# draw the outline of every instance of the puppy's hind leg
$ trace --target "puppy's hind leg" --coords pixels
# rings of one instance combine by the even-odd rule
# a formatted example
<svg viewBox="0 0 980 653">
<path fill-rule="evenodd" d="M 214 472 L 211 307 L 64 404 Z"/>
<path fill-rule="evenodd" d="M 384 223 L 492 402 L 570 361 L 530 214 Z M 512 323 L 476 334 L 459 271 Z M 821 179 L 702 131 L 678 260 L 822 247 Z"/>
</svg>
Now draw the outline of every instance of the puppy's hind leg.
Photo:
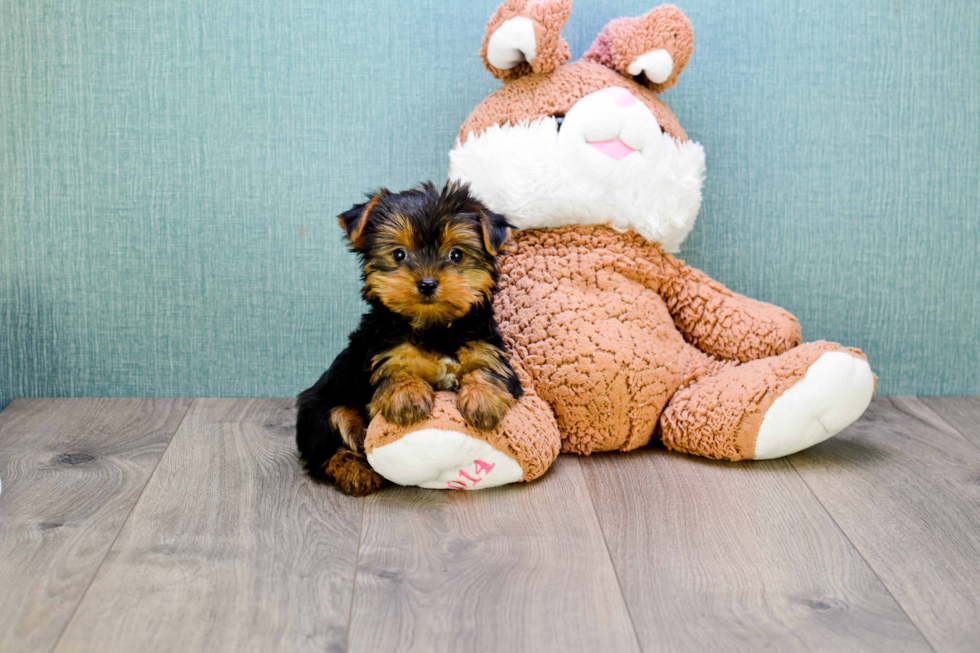
<svg viewBox="0 0 980 653">
<path fill-rule="evenodd" d="M 371 468 L 364 455 L 363 444 L 366 433 L 365 423 L 360 411 L 346 406 L 338 406 L 331 411 L 331 423 L 345 443 L 330 458 L 324 467 L 327 477 L 345 492 L 356 497 L 365 496 L 378 490 L 385 484 L 385 479 Z"/>
<path fill-rule="evenodd" d="M 296 429 L 296 441 L 300 453 L 305 460 L 307 469 L 312 477 L 322 480 L 328 480 L 326 469 L 328 461 L 343 443 L 343 439 L 332 423 L 332 413 L 335 407 L 318 396 L 317 386 L 313 386 L 299 395 L 297 402 L 298 409 Z"/>
<path fill-rule="evenodd" d="M 360 411 L 354 408 L 345 406 L 333 406 L 318 397 L 317 387 L 314 386 L 300 395 L 298 400 L 297 441 L 300 452 L 306 460 L 308 472 L 314 478 L 335 483 L 341 490 L 354 496 L 364 496 L 378 490 L 385 484 L 385 480 L 371 468 L 362 452 L 365 433 L 365 423 Z"/>
<path fill-rule="evenodd" d="M 364 454 L 341 448 L 330 459 L 326 465 L 324 470 L 328 478 L 346 493 L 356 497 L 368 495 L 382 488 L 386 483 L 385 479 L 371 468 Z"/>
<path fill-rule="evenodd" d="M 297 399 L 298 412 L 296 430 L 296 440 L 299 451 L 305 460 L 311 476 L 324 480 L 328 479 L 325 469 L 329 460 L 338 449 L 346 444 L 349 449 L 356 451 L 360 450 L 364 429 L 363 408 L 370 396 L 364 396 L 366 381 L 363 377 L 363 352 L 353 343 L 342 351 L 314 385 L 300 393 Z"/>
</svg>

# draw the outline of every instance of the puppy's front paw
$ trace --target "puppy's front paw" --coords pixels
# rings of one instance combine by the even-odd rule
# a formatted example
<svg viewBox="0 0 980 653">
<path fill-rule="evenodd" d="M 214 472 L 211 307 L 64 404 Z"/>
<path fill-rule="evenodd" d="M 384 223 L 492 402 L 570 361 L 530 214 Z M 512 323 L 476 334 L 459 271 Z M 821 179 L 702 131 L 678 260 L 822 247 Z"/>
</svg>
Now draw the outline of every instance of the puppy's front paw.
<svg viewBox="0 0 980 653">
<path fill-rule="evenodd" d="M 376 391 L 370 407 L 373 414 L 380 413 L 388 422 L 401 426 L 407 426 L 422 421 L 431 413 L 435 395 L 435 391 L 429 383 L 418 377 L 412 376 L 406 376 L 390 380 Z"/>
<path fill-rule="evenodd" d="M 471 381 L 464 380 L 458 393 L 457 405 L 461 414 L 469 425 L 479 430 L 488 431 L 495 428 L 515 401 L 514 397 L 504 389 L 495 384 L 481 380 Z"/>
<path fill-rule="evenodd" d="M 326 473 L 341 490 L 355 497 L 365 496 L 381 489 L 385 483 L 385 479 L 372 469 L 363 455 L 347 450 L 338 450 L 323 468 Z"/>
</svg>

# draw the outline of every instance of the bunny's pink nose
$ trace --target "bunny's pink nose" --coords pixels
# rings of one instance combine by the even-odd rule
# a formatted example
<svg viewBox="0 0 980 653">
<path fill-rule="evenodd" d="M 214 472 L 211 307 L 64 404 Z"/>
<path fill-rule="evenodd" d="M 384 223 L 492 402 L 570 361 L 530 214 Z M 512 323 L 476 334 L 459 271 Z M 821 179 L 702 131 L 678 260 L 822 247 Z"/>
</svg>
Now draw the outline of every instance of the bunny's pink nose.
<svg viewBox="0 0 980 653">
<path fill-rule="evenodd" d="M 635 101 L 635 97 L 627 90 L 621 87 L 612 86 L 604 90 L 613 100 L 617 105 L 624 108 L 632 105 Z"/>
</svg>

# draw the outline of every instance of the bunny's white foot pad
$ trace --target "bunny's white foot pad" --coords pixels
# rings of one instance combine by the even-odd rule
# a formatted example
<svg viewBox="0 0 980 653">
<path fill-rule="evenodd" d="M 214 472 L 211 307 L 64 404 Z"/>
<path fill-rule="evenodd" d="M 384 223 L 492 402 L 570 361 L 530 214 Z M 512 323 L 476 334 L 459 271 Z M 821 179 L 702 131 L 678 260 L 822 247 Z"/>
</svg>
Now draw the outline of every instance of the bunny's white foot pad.
<svg viewBox="0 0 980 653">
<path fill-rule="evenodd" d="M 425 429 L 409 433 L 394 442 L 376 448 L 366 456 L 374 470 L 393 483 L 405 486 L 415 486 L 432 489 L 454 489 L 477 490 L 521 481 L 525 473 L 515 460 L 483 441 L 456 431 L 437 429 Z"/>
<path fill-rule="evenodd" d="M 804 376 L 775 400 L 766 413 L 758 433 L 755 448 L 755 459 L 771 459 L 792 454 L 821 442 L 835 435 L 855 421 L 864 413 L 870 403 L 875 387 L 874 376 L 867 361 L 838 350 L 822 354 L 807 370 Z"/>
</svg>

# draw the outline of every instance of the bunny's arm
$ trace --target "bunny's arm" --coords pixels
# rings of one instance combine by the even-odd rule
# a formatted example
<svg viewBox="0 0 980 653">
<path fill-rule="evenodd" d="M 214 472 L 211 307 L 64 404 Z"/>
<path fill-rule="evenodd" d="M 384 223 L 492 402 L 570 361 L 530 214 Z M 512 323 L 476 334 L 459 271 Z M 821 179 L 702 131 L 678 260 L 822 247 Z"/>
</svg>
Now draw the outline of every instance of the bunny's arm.
<svg viewBox="0 0 980 653">
<path fill-rule="evenodd" d="M 659 293 L 666 303 L 677 327 L 688 341 L 703 351 L 718 358 L 743 362 L 780 354 L 800 344 L 802 331 L 795 317 L 780 307 L 736 294 L 701 271 L 685 264 L 667 253 L 663 253 L 663 269 L 666 273 L 661 280 Z"/>
<path fill-rule="evenodd" d="M 661 296 L 677 328 L 687 341 L 702 351 L 720 359 L 744 362 L 782 353 L 801 343 L 800 327 L 793 316 L 779 307 L 734 293 L 702 272 L 685 264 L 633 231 L 620 232 L 601 225 L 577 225 L 552 229 L 519 231 L 515 238 L 517 250 L 534 249 L 543 254 L 541 260 L 551 264 L 520 271 L 513 269 L 516 259 L 504 258 L 500 271 L 505 275 L 523 274 L 546 280 L 563 273 L 557 268 L 571 266 L 578 275 L 593 277 L 595 281 L 605 278 L 606 271 L 614 271 L 643 285 Z"/>
<path fill-rule="evenodd" d="M 721 359 L 745 362 L 782 353 L 801 343 L 801 330 L 796 318 L 782 308 L 734 293 L 701 271 L 686 264 L 634 232 L 619 233 L 605 227 L 572 227 L 556 230 L 553 234 L 570 245 L 577 245 L 585 251 L 601 252 L 601 261 L 627 277 L 636 280 L 657 293 L 663 298 L 676 326 L 686 340 L 704 352 Z"/>
</svg>

